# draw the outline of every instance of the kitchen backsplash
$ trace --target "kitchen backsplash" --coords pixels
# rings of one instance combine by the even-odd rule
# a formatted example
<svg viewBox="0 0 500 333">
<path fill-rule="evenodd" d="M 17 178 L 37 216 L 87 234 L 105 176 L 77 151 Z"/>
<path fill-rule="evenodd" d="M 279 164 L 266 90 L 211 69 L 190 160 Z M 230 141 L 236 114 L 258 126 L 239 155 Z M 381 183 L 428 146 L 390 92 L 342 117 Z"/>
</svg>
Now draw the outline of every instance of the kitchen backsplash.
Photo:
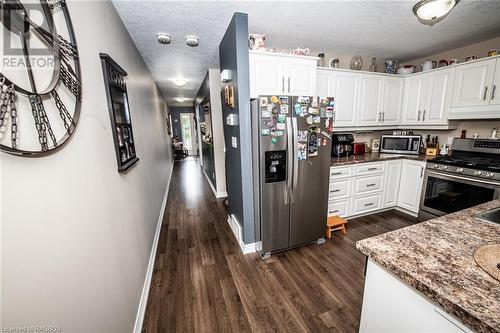
<svg viewBox="0 0 500 333">
<path fill-rule="evenodd" d="M 440 145 L 447 142 L 449 138 L 460 137 L 462 130 L 466 130 L 466 138 L 472 138 L 474 133 L 478 134 L 480 138 L 490 138 L 493 127 L 494 128 L 500 129 L 500 120 L 496 120 L 492 121 L 472 121 L 462 122 L 458 124 L 458 128 L 453 130 L 411 130 L 415 134 L 420 134 L 425 138 L 427 135 L 438 136 Z M 354 136 L 355 142 L 367 142 L 370 148 L 371 144 L 371 139 L 378 138 L 383 134 L 392 134 L 393 130 L 389 130 L 387 131 L 360 132 L 358 133 L 354 132 Z M 500 138 L 500 133 L 498 137 Z"/>
</svg>

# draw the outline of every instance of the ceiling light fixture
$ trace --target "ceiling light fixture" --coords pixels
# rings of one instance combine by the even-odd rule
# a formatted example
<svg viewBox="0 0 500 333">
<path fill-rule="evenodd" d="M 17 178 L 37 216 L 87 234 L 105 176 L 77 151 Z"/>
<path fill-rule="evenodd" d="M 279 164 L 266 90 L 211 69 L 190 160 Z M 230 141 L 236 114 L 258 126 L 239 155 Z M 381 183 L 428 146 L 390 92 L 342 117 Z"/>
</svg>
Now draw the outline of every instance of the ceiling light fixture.
<svg viewBox="0 0 500 333">
<path fill-rule="evenodd" d="M 199 38 L 196 36 L 192 35 L 188 35 L 187 37 L 186 35 L 186 44 L 191 47 L 195 47 L 199 45 Z"/>
<path fill-rule="evenodd" d="M 172 40 L 170 35 L 165 33 L 158 33 L 157 36 L 157 41 L 161 44 L 170 44 Z"/>
<path fill-rule="evenodd" d="M 176 79 L 174 79 L 170 80 L 174 83 L 175 86 L 180 87 L 184 87 L 187 83 L 188 81 L 184 79 L 180 78 Z"/>
<path fill-rule="evenodd" d="M 413 12 L 420 22 L 426 25 L 430 25 L 431 26 L 440 21 L 444 19 L 460 0 L 420 0 L 413 8 Z"/>
<path fill-rule="evenodd" d="M 186 98 L 182 97 L 176 97 L 175 100 L 180 103 L 181 103 L 187 100 Z"/>
</svg>

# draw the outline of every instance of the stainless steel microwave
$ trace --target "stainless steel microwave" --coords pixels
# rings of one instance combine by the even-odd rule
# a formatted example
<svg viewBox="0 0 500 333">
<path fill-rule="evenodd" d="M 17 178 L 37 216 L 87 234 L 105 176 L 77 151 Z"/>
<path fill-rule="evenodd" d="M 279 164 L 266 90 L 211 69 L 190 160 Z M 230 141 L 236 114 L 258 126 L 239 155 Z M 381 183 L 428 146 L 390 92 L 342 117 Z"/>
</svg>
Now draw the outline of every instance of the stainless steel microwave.
<svg viewBox="0 0 500 333">
<path fill-rule="evenodd" d="M 408 154 L 413 154 L 418 155 L 419 151 L 422 141 L 422 137 L 419 135 L 382 135 L 380 141 L 380 152 L 383 153 Z"/>
</svg>

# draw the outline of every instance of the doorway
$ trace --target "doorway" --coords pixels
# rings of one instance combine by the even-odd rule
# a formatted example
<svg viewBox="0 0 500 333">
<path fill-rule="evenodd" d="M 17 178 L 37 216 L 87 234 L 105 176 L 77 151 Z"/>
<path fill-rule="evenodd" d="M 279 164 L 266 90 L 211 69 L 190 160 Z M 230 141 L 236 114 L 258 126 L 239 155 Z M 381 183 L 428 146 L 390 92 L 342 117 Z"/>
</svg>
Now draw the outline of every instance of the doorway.
<svg viewBox="0 0 500 333">
<path fill-rule="evenodd" d="M 182 140 L 184 145 L 184 149 L 188 150 L 188 155 L 198 155 L 198 147 L 196 126 L 194 117 L 194 113 L 181 113 L 180 116 L 181 128 Z"/>
</svg>

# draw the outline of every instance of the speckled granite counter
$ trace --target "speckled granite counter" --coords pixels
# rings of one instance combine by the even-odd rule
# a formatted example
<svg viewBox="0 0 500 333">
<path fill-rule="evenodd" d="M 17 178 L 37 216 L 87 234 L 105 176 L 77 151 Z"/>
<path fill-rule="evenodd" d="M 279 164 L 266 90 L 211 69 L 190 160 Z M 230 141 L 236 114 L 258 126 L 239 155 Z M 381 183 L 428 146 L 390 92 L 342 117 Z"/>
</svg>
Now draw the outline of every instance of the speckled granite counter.
<svg viewBox="0 0 500 333">
<path fill-rule="evenodd" d="M 338 158 L 332 157 L 331 162 L 331 166 L 339 166 L 352 164 L 373 162 L 390 160 L 399 159 L 407 159 L 425 161 L 433 158 L 436 156 L 414 155 L 387 154 L 375 153 L 369 153 L 361 155 L 355 155 L 347 157 L 342 157 Z"/>
<path fill-rule="evenodd" d="M 476 264 L 472 254 L 477 248 L 484 245 L 500 243 L 500 225 L 485 222 L 474 219 L 474 215 L 500 206 L 500 198 L 493 201 L 471 208 L 357 242 L 356 246 L 361 252 L 442 307 L 446 311 L 460 319 L 466 325 L 478 332 L 500 332 L 500 282 L 491 277 Z"/>
</svg>

